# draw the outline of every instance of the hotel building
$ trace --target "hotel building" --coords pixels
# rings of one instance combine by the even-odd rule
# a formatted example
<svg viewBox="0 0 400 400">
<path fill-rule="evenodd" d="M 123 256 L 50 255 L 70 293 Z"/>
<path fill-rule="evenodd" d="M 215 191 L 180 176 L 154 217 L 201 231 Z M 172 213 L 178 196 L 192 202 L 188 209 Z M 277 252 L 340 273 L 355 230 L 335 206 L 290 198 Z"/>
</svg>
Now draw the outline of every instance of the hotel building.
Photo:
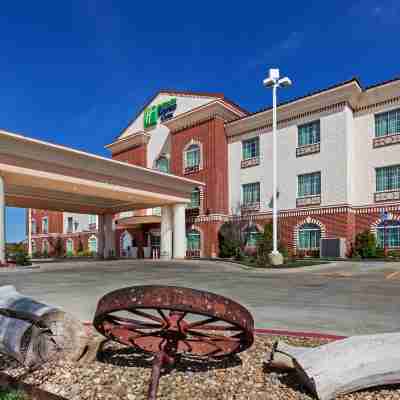
<svg viewBox="0 0 400 400">
<path fill-rule="evenodd" d="M 278 176 L 279 234 L 281 242 L 294 252 L 312 252 L 320 249 L 320 238 L 342 238 L 349 250 L 357 233 L 369 228 L 377 237 L 378 243 L 392 249 L 400 249 L 400 79 L 384 82 L 364 89 L 356 78 L 278 105 Z M 251 246 L 255 236 L 272 217 L 272 108 L 250 113 L 220 94 L 183 92 L 163 89 L 151 99 L 112 143 L 107 146 L 113 159 L 190 178 L 202 183 L 192 193 L 191 204 L 185 209 L 186 229 L 186 257 L 218 257 L 218 233 L 222 224 L 234 215 L 245 215 L 249 221 L 247 245 Z M 67 252 L 76 252 L 79 245 L 94 252 L 97 247 L 98 218 L 94 216 L 31 210 L 33 251 L 52 253 L 51 237 L 61 237 Z M 121 257 L 146 258 L 163 256 L 160 245 L 163 235 L 160 226 L 162 218 L 170 218 L 168 209 L 144 209 L 139 211 L 125 212 L 114 216 L 115 247 L 116 255 Z"/>
</svg>

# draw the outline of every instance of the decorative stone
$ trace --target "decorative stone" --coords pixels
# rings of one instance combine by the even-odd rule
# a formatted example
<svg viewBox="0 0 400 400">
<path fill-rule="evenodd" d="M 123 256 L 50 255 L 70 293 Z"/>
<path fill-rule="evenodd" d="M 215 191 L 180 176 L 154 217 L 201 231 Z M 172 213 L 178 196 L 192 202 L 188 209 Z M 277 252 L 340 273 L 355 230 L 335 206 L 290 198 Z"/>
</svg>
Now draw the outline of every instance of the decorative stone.
<svg viewBox="0 0 400 400">
<path fill-rule="evenodd" d="M 280 252 L 274 253 L 273 252 L 269 254 L 269 261 L 272 266 L 278 266 L 283 264 L 284 260 L 283 256 Z"/>
</svg>

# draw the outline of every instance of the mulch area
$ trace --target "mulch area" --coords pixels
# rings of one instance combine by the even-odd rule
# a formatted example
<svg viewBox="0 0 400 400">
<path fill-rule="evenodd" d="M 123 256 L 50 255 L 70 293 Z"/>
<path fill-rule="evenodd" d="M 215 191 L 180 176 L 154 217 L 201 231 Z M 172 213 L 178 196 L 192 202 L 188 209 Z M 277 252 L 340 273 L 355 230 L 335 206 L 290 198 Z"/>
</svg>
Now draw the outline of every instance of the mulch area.
<svg viewBox="0 0 400 400">
<path fill-rule="evenodd" d="M 274 399 L 285 400 L 299 399 L 304 400 L 312 398 L 300 385 L 294 373 L 280 373 L 267 370 L 265 363 L 266 353 L 270 351 L 274 342 L 279 339 L 293 345 L 306 346 L 316 346 L 327 342 L 317 339 L 257 336 L 255 343 L 249 350 L 229 359 L 221 361 L 205 362 L 183 359 L 178 362 L 174 369 L 164 371 L 160 381 L 158 399 L 211 400 L 215 399 L 238 400 Z M 122 399 L 135 400 L 146 399 L 151 369 L 151 356 L 132 352 L 132 350 L 114 343 L 109 343 L 105 347 L 99 361 L 86 365 L 80 365 L 58 360 L 48 363 L 43 367 L 28 374 L 11 360 L 0 356 L 0 371 L 16 377 L 22 377 L 23 381 L 72 400 L 85 399 Z M 378 388 L 338 397 L 341 400 L 378 400 L 400 399 L 400 385 L 384 388 Z"/>
</svg>

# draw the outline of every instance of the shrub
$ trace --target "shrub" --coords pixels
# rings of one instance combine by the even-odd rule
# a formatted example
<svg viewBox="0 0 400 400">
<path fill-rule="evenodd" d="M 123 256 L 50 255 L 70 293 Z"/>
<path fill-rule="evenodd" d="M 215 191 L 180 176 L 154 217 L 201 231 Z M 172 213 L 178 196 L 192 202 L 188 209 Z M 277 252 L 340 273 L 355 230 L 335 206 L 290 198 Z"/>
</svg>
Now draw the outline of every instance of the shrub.
<svg viewBox="0 0 400 400">
<path fill-rule="evenodd" d="M 355 244 L 355 252 L 359 254 L 363 258 L 372 258 L 376 257 L 377 248 L 375 235 L 368 230 L 360 233 L 356 235 Z"/>
<path fill-rule="evenodd" d="M 83 243 L 80 237 L 79 239 L 77 253 L 82 253 L 84 252 L 84 248 Z"/>
<path fill-rule="evenodd" d="M 376 248 L 375 256 L 378 258 L 385 258 L 385 250 L 383 248 L 377 247 L 379 248 Z"/>
<path fill-rule="evenodd" d="M 16 265 L 23 266 L 27 266 L 32 265 L 30 258 L 27 253 L 23 251 L 20 252 L 16 253 L 15 258 Z"/>
<path fill-rule="evenodd" d="M 227 222 L 222 225 L 218 234 L 219 248 L 219 257 L 224 258 L 237 257 L 239 252 L 241 251 L 241 245 L 240 234 L 238 226 L 233 222 Z"/>
<path fill-rule="evenodd" d="M 63 239 L 62 241 L 61 237 L 57 237 L 54 247 L 54 252 L 57 257 L 62 257 L 64 254 L 64 248 Z"/>
</svg>

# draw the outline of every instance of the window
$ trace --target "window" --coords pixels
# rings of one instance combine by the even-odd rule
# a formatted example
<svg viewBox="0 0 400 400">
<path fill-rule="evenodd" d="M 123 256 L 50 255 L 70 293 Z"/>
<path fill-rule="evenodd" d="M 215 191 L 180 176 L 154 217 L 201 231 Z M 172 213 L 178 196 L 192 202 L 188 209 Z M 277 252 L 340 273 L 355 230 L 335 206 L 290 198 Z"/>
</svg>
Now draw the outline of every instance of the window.
<svg viewBox="0 0 400 400">
<path fill-rule="evenodd" d="M 97 225 L 97 215 L 89 215 L 89 225 Z"/>
<path fill-rule="evenodd" d="M 193 229 L 193 230 L 187 232 L 187 250 L 189 251 L 193 251 L 200 250 L 201 244 L 201 239 L 200 232 L 197 232 L 199 231 Z"/>
<path fill-rule="evenodd" d="M 36 243 L 33 239 L 31 243 L 32 254 L 34 255 L 38 252 L 37 251 Z"/>
<path fill-rule="evenodd" d="M 321 194 L 321 172 L 315 172 L 317 173 L 306 174 L 298 176 L 298 197 L 316 196 Z"/>
<path fill-rule="evenodd" d="M 168 173 L 169 171 L 169 162 L 167 158 L 163 156 L 161 157 L 159 157 L 156 161 L 156 165 L 155 165 L 157 170 Z"/>
<path fill-rule="evenodd" d="M 400 109 L 399 109 L 375 115 L 375 137 L 379 137 L 396 134 L 400 134 Z"/>
<path fill-rule="evenodd" d="M 43 234 L 47 234 L 49 230 L 48 227 L 48 217 L 44 217 L 42 220 L 42 232 Z"/>
<path fill-rule="evenodd" d="M 242 142 L 242 158 L 243 160 L 247 160 L 260 157 L 259 156 L 259 137 L 256 137 Z"/>
<path fill-rule="evenodd" d="M 319 143 L 320 141 L 320 120 L 302 125 L 298 127 L 298 146 L 304 146 Z"/>
<path fill-rule="evenodd" d="M 196 144 L 191 144 L 187 149 L 185 153 L 185 160 L 186 168 L 192 168 L 199 167 L 200 165 L 200 146 Z"/>
<path fill-rule="evenodd" d="M 298 245 L 299 249 L 304 250 L 320 249 L 321 230 L 319 226 L 315 224 L 304 224 L 299 228 Z"/>
<path fill-rule="evenodd" d="M 398 166 L 394 166 L 379 168 L 376 169 L 376 191 L 378 192 L 394 190 L 400 190 L 400 165 L 396 165 Z"/>
<path fill-rule="evenodd" d="M 97 253 L 97 238 L 95 236 L 91 236 L 88 241 L 88 246 L 89 252 L 93 253 Z"/>
<path fill-rule="evenodd" d="M 36 220 L 32 219 L 31 224 L 31 230 L 32 234 L 36 234 L 37 233 L 37 229 Z"/>
<path fill-rule="evenodd" d="M 200 206 L 200 190 L 197 188 L 196 188 L 192 191 L 191 196 L 191 202 L 189 206 L 189 208 L 199 208 Z"/>
<path fill-rule="evenodd" d="M 250 227 L 249 227 L 246 232 L 246 246 L 252 247 L 256 246 L 258 241 L 260 238 L 260 233 L 256 227 L 254 226 Z"/>
<path fill-rule="evenodd" d="M 394 220 L 390 220 L 385 223 L 380 223 L 377 228 L 377 243 L 378 247 L 382 248 L 386 247 L 387 248 L 400 248 L 400 221 Z"/>
<path fill-rule="evenodd" d="M 67 220 L 67 232 L 71 233 L 72 231 L 73 233 L 73 217 L 68 217 Z"/>
<path fill-rule="evenodd" d="M 66 243 L 66 249 L 67 255 L 72 255 L 74 251 L 74 244 L 72 239 L 68 239 Z"/>
<path fill-rule="evenodd" d="M 243 199 L 243 203 L 244 205 L 248 205 L 261 202 L 260 201 L 260 184 L 261 183 L 257 182 L 255 183 L 251 183 L 242 185 Z"/>
</svg>

